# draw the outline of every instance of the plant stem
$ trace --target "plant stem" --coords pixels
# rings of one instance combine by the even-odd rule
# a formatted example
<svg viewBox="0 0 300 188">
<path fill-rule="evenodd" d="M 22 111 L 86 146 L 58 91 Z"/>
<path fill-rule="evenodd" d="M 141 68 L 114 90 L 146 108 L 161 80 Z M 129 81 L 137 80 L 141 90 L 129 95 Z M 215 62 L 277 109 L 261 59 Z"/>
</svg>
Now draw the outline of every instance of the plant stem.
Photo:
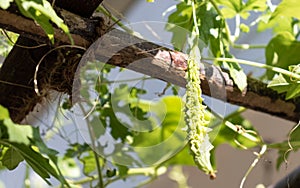
<svg viewBox="0 0 300 188">
<path fill-rule="evenodd" d="M 196 14 L 195 2 L 193 0 L 192 3 L 192 8 L 193 12 L 192 17 L 193 15 L 193 21 L 196 34 L 197 39 L 198 38 L 200 34 L 199 30 L 198 25 Z"/>
<path fill-rule="evenodd" d="M 295 78 L 296 80 L 300 80 L 300 75 L 289 71 L 278 67 L 275 67 L 268 65 L 251 61 L 239 59 L 225 58 L 202 58 L 203 60 L 218 61 L 233 62 L 241 64 L 249 65 L 255 67 L 262 68 L 274 71 L 275 72 L 280 73 L 284 75 L 288 76 L 292 78 Z"/>
<path fill-rule="evenodd" d="M 229 119 L 239 114 L 240 114 L 246 110 L 247 110 L 246 108 L 242 107 L 239 108 L 239 109 L 225 117 L 225 118 L 222 117 L 218 114 L 211 110 L 210 111 L 211 113 L 219 119 L 223 120 L 225 126 L 226 126 L 235 132 L 239 134 L 247 139 L 252 141 L 256 143 L 261 143 L 261 140 L 263 139 L 258 139 L 252 135 L 247 132 L 247 130 L 243 131 L 239 131 L 238 127 L 230 122 Z M 221 121 L 220 123 L 222 123 Z"/>
<path fill-rule="evenodd" d="M 242 131 L 238 130 L 237 126 L 232 123 L 229 121 L 225 121 L 225 123 L 224 123 L 227 127 L 241 135 L 251 141 L 257 143 L 261 143 L 261 141 L 252 135 L 248 133 L 247 134 L 247 129 L 246 131 Z"/>
<path fill-rule="evenodd" d="M 123 23 L 119 21 L 121 20 L 110 14 L 106 9 L 101 6 L 98 7 L 98 8 L 101 12 L 107 16 L 113 21 L 120 27 L 125 31 L 130 34 L 137 34 L 137 33 L 128 27 L 123 24 Z"/>
<path fill-rule="evenodd" d="M 259 49 L 266 48 L 266 45 L 262 44 L 251 45 L 249 44 L 232 44 L 232 47 L 235 48 L 246 50 L 251 49 Z"/>
<path fill-rule="evenodd" d="M 235 30 L 233 42 L 234 42 L 239 38 L 240 34 L 240 16 L 238 13 L 235 18 Z"/>
<path fill-rule="evenodd" d="M 92 177 L 86 177 L 82 179 L 74 181 L 69 181 L 71 184 L 76 185 L 80 185 L 88 183 L 94 181 L 96 179 L 98 179 L 98 176 L 94 176 Z"/>
<path fill-rule="evenodd" d="M 30 184 L 30 169 L 28 165 L 26 165 L 25 177 L 24 182 L 25 188 L 30 188 L 31 187 Z"/>
<path fill-rule="evenodd" d="M 91 141 L 92 148 L 94 157 L 96 164 L 97 171 L 98 175 L 99 183 L 98 182 L 99 188 L 104 188 L 104 184 L 103 179 L 101 167 L 98 155 L 96 151 L 95 150 L 96 146 L 95 145 L 95 136 L 91 127 L 88 121 L 88 118 L 86 118 L 86 121 L 90 137 Z M 79 105 L 80 107 L 83 112 L 85 113 L 85 111 L 82 105 L 80 103 Z"/>
<path fill-rule="evenodd" d="M 228 24 L 226 23 L 228 22 L 226 22 L 224 17 L 216 2 L 213 0 L 209 0 L 209 1 L 212 5 L 216 11 L 219 15 L 220 16 L 222 17 L 225 23 L 225 32 L 228 39 L 230 43 L 231 44 L 232 44 L 231 37 L 232 39 L 231 34 Z"/>
<path fill-rule="evenodd" d="M 127 174 L 121 177 L 119 176 L 108 180 L 104 185 L 105 186 L 109 185 L 109 184 L 119 180 L 133 176 L 137 176 L 139 175 L 153 177 L 150 179 L 154 179 L 154 177 L 164 174 L 167 170 L 165 167 L 159 167 L 161 168 L 153 167 L 146 167 L 144 168 L 137 168 L 129 169 Z M 96 176 L 84 178 L 84 179 L 79 180 L 71 182 L 72 184 L 77 185 L 82 185 L 82 184 L 91 182 L 98 178 L 97 174 Z"/>
<path fill-rule="evenodd" d="M 263 145 L 259 153 L 255 153 L 257 156 L 258 157 L 254 160 L 249 168 L 243 178 L 240 185 L 240 188 L 243 188 L 244 182 L 245 184 L 246 179 L 256 165 L 259 161 L 259 159 L 263 156 L 267 149 L 267 146 L 265 145 Z"/>
<path fill-rule="evenodd" d="M 122 177 L 118 176 L 115 178 L 108 180 L 105 184 L 106 187 L 109 184 L 122 179 L 127 178 L 131 176 L 135 176 L 139 175 L 151 177 L 153 178 L 154 177 L 159 176 L 163 174 L 167 171 L 167 168 L 163 166 L 164 167 L 158 167 L 160 168 L 154 167 L 136 168 L 132 168 L 128 170 L 127 174 L 123 176 Z"/>
<path fill-rule="evenodd" d="M 143 76 L 143 77 L 128 79 L 118 80 L 108 81 L 104 81 L 99 84 L 102 85 L 109 84 L 118 83 L 131 82 L 145 80 L 153 80 L 155 79 L 151 77 L 147 77 Z"/>
<path fill-rule="evenodd" d="M 104 185 L 102 173 L 99 159 L 97 152 L 96 153 L 94 149 L 93 151 L 94 156 L 96 163 L 96 165 L 98 174 L 99 178 L 98 176 L 99 181 L 98 186 L 99 184 L 99 188 L 104 188 Z"/>
</svg>

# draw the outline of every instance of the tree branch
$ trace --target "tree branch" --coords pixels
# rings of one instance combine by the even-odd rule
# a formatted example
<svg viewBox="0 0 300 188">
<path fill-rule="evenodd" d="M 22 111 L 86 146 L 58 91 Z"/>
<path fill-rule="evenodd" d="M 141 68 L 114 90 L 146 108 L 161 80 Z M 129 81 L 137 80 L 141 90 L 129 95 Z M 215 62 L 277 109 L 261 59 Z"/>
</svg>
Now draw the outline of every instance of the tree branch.
<svg viewBox="0 0 300 188">
<path fill-rule="evenodd" d="M 92 46 L 96 47 L 93 54 L 95 58 L 117 66 L 124 67 L 131 69 L 185 88 L 185 71 L 172 65 L 170 69 L 170 59 L 163 59 L 157 55 L 162 52 L 169 52 L 176 53 L 180 56 L 184 57 L 185 55 L 162 47 L 130 35 L 124 32 L 118 30 L 114 30 L 101 39 Z M 241 93 L 236 86 L 232 85 L 232 81 L 228 76 L 226 72 L 220 70 L 212 65 L 208 65 L 201 72 L 202 82 L 201 86 L 204 94 L 211 96 L 218 99 L 225 100 L 230 103 L 239 105 L 292 121 L 298 122 L 300 115 L 300 98 L 292 100 L 285 101 L 283 95 L 279 95 L 274 91 L 270 89 L 263 83 L 257 80 L 248 77 L 248 87 L 246 93 Z M 62 10 L 58 10 L 58 14 L 62 16 L 67 24 L 69 26 L 76 45 L 87 47 L 95 40 L 97 36 L 100 37 L 105 33 L 109 27 L 104 23 L 104 19 L 85 19 L 71 13 Z M 17 14 L 12 12 L 0 10 L 0 27 L 9 30 L 20 33 L 36 41 L 41 42 L 45 42 L 45 35 L 41 29 L 32 21 Z M 64 43 L 68 43 L 67 37 L 57 28 L 55 37 L 57 42 Z M 80 59 L 72 62 L 72 66 L 76 66 Z M 8 98 L 11 96 L 3 96 L 0 90 L 0 98 Z M 113 47 L 117 45 L 122 48 L 117 50 Z M 14 82 L 13 75 L 11 75 L 10 82 Z M 75 75 L 69 75 L 69 78 L 73 78 Z M 51 63 L 51 57 L 50 60 L 46 63 Z M 57 59 L 52 60 L 57 63 Z M 29 23 L 30 27 L 27 26 Z"/>
</svg>

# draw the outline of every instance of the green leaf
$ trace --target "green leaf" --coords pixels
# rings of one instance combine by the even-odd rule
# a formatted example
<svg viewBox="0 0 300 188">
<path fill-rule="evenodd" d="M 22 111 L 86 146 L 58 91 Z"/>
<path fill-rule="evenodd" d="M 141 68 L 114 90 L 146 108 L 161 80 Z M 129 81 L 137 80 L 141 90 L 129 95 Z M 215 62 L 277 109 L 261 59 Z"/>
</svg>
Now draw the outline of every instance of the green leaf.
<svg viewBox="0 0 300 188">
<path fill-rule="evenodd" d="M 267 29 L 272 29 L 272 30 L 274 33 L 287 32 L 293 33 L 293 25 L 291 24 L 292 20 L 292 18 L 291 17 L 283 16 L 284 15 L 280 16 L 273 17 L 271 20 L 272 13 L 271 11 L 267 11 L 266 13 L 260 16 L 260 20 L 257 27 L 257 31 L 260 32 L 261 32 Z"/>
<path fill-rule="evenodd" d="M 277 17 L 285 16 L 295 18 L 300 19 L 300 10 L 299 12 L 300 6 L 300 1 L 296 0 L 283 0 L 277 7 L 272 15 L 271 19 L 273 19 Z"/>
<path fill-rule="evenodd" d="M 99 119 L 101 120 L 104 126 L 105 124 L 107 128 L 106 120 L 109 119 L 109 122 L 112 129 L 111 131 L 111 135 L 116 139 L 120 138 L 123 142 L 124 140 L 125 142 L 126 136 L 131 134 L 128 128 L 129 127 L 124 126 L 124 123 L 121 123 L 117 117 L 116 118 L 115 111 L 111 108 L 104 108 L 101 115 L 102 117 L 106 117 L 106 119 L 104 118 Z M 96 128 L 96 126 L 93 127 Z"/>
<path fill-rule="evenodd" d="M 49 164 L 49 160 L 41 155 L 41 154 L 33 150 L 31 147 L 24 144 L 17 143 L 13 142 L 9 142 L 5 140 L 0 140 L 0 144 L 7 145 L 5 146 L 10 146 L 23 157 L 30 166 L 43 180 L 49 184 L 50 184 L 48 180 L 46 179 L 50 178 L 50 174 L 51 175 L 57 179 L 59 179 L 59 177 L 54 168 Z"/>
<path fill-rule="evenodd" d="M 231 76 L 234 81 L 234 82 L 242 92 L 247 86 L 247 77 L 243 70 L 238 63 L 234 62 L 222 62 L 225 68 L 229 69 L 230 76 Z"/>
<path fill-rule="evenodd" d="M 266 0 L 250 0 L 246 1 L 246 2 L 243 7 L 243 11 L 258 11 L 262 12 L 266 10 L 267 6 L 266 2 L 268 1 Z"/>
<path fill-rule="evenodd" d="M 0 105 L 0 120 L 3 120 L 9 118 L 9 113 L 7 109 Z"/>
<path fill-rule="evenodd" d="M 41 155 L 43 154 L 37 152 L 32 149 L 32 140 L 40 147 L 42 151 L 46 153 L 53 159 L 53 151 L 47 148 L 45 144 L 42 141 L 39 134 L 38 128 L 34 128 L 28 125 L 18 125 L 13 123 L 9 116 L 8 111 L 4 108 L 0 106 L 0 112 L 4 112 L 0 116 L 0 125 L 1 135 L 0 144 L 7 146 L 9 148 L 4 155 L 2 159 L 2 163 L 9 169 L 13 169 L 24 159 L 39 176 L 43 179 L 49 184 L 48 179 L 51 175 L 57 179 L 61 180 L 53 167 L 49 164 L 49 160 Z"/>
<path fill-rule="evenodd" d="M 48 147 L 44 142 L 41 137 L 40 133 L 39 128 L 34 128 L 33 131 L 33 139 L 31 139 L 32 144 L 34 144 L 34 146 L 38 147 L 40 153 L 48 156 L 48 157 L 53 163 L 56 167 L 58 171 L 58 179 L 61 183 L 63 185 L 68 185 L 68 184 L 63 175 L 61 174 L 60 169 L 58 165 L 58 159 L 57 154 L 59 153 L 55 150 Z"/>
<path fill-rule="evenodd" d="M 300 82 L 296 84 L 292 84 L 288 91 L 287 90 L 286 96 L 286 100 L 298 97 L 299 95 L 300 97 Z"/>
<path fill-rule="evenodd" d="M 80 157 L 79 159 L 83 164 L 83 172 L 86 176 L 90 176 L 92 173 L 93 172 L 95 171 L 97 166 L 96 167 L 96 162 L 92 151 L 88 151 L 86 156 Z"/>
<path fill-rule="evenodd" d="M 13 2 L 13 0 L 1 0 L 0 3 L 0 8 L 4 9 L 4 10 L 8 8 L 9 7 L 11 2 Z"/>
<path fill-rule="evenodd" d="M 283 93 L 288 91 L 290 87 L 290 84 L 285 78 L 282 74 L 278 74 L 280 75 L 275 75 L 271 82 L 269 83 L 267 87 L 271 88 L 275 90 L 279 93 Z"/>
<path fill-rule="evenodd" d="M 22 162 L 24 159 L 20 153 L 13 148 L 11 146 L 5 153 L 2 159 L 1 160 L 2 163 L 7 169 L 12 170 L 16 168 L 20 162 Z"/>
<path fill-rule="evenodd" d="M 119 165 L 117 165 L 118 169 L 118 173 L 119 171 L 118 175 L 121 177 L 126 177 L 127 174 L 129 169 L 127 166 Z"/>
<path fill-rule="evenodd" d="M 232 18 L 238 13 L 239 13 L 242 7 L 242 1 L 238 0 L 216 0 L 216 4 L 217 3 L 224 8 L 221 9 L 221 11 L 225 18 Z"/>
<path fill-rule="evenodd" d="M 240 23 L 240 28 L 242 32 L 248 33 L 250 30 L 249 26 L 247 26 L 247 25 L 242 23 L 241 25 Z"/>
<path fill-rule="evenodd" d="M 294 81 L 289 78 L 284 76 L 281 74 L 277 75 L 275 75 L 275 76 L 272 80 L 268 85 L 269 88 L 271 88 L 279 93 L 285 93 L 286 91 L 286 96 L 285 98 L 286 100 L 298 97 L 299 95 L 300 97 L 300 81 Z"/>
<path fill-rule="evenodd" d="M 185 124 L 183 120 L 182 105 L 181 98 L 174 96 L 169 96 L 163 98 L 155 104 L 151 105 L 151 113 L 154 114 L 159 118 L 158 122 L 161 122 L 159 127 L 154 130 L 150 132 L 142 132 L 133 135 L 134 141 L 132 145 L 137 153 L 139 157 L 144 163 L 149 164 L 158 164 L 163 162 L 167 160 L 178 152 L 184 147 L 186 140 L 186 132 L 181 129 L 184 128 Z"/>
<path fill-rule="evenodd" d="M 28 125 L 19 125 L 12 122 L 12 120 L 11 120 L 7 109 L 1 106 L 0 107 L 0 138 L 4 139 L 4 138 L 9 140 L 10 142 L 14 142 L 23 143 L 27 145 L 30 143 L 30 138 L 34 137 L 33 136 L 33 130 L 32 126 Z M 5 136 L 5 137 L 2 136 L 6 135 Z"/>
<path fill-rule="evenodd" d="M 262 11 L 266 10 L 267 6 L 266 4 L 266 0 L 249 0 L 245 2 L 241 0 L 216 0 L 216 1 L 219 5 L 223 7 L 221 10 L 222 14 L 226 18 L 232 18 L 236 16 L 238 13 L 242 18 L 246 19 L 250 16 L 249 11 Z"/>
<path fill-rule="evenodd" d="M 91 149 L 89 145 L 86 143 L 85 143 L 82 145 L 78 143 L 74 143 L 76 144 L 71 144 L 67 150 L 65 156 L 65 157 L 69 158 L 73 158 L 77 156 L 79 156 L 83 153 Z"/>
<path fill-rule="evenodd" d="M 174 131 L 175 131 L 179 128 L 176 127 L 180 125 L 183 126 L 181 121 L 182 115 L 183 115 L 181 111 L 182 107 L 181 99 L 179 97 L 173 96 L 167 96 L 169 97 L 164 97 L 159 101 L 157 103 L 153 103 L 151 107 L 151 113 L 156 115 L 160 118 L 159 123 L 161 119 L 162 121 L 160 127 L 150 132 L 141 132 L 134 136 L 134 146 L 138 146 L 145 147 L 158 144 L 167 139 L 168 139 L 168 137 L 173 135 Z M 178 130 L 183 133 L 185 132 L 180 130 Z M 151 138 L 153 139 L 148 139 Z"/>
<path fill-rule="evenodd" d="M 175 49 L 179 50 L 183 49 L 187 39 L 186 38 L 191 30 L 192 30 L 193 25 L 192 18 L 192 7 L 184 2 L 182 2 L 176 5 L 176 11 L 169 15 L 168 19 L 168 23 L 170 23 L 171 24 L 166 24 L 166 30 L 172 32 L 173 34 L 171 42 L 175 48 Z"/>
<path fill-rule="evenodd" d="M 166 25 L 166 30 L 167 30 L 173 33 L 172 39 L 172 43 L 177 50 L 181 50 L 185 48 L 187 43 L 187 36 L 191 35 L 194 27 L 192 15 L 192 6 L 189 4 L 184 3 L 186 2 L 182 2 L 176 5 L 176 11 L 169 15 L 168 19 L 168 23 L 171 23 Z M 218 15 L 214 9 L 206 3 L 198 3 L 196 6 L 196 12 L 198 21 L 198 25 L 200 33 L 201 44 L 201 48 L 209 43 L 210 38 L 214 37 L 211 31 L 214 30 L 222 30 L 223 24 L 223 20 L 219 19 Z"/>
<path fill-rule="evenodd" d="M 195 166 L 195 163 L 193 158 L 191 154 L 190 155 L 190 150 L 187 144 L 184 148 L 171 158 L 164 163 L 162 163 L 166 166 L 179 165 L 186 165 Z"/>
<path fill-rule="evenodd" d="M 18 125 L 13 123 L 11 119 L 5 119 L 3 123 L 7 128 L 9 136 L 9 141 L 12 142 L 22 143 L 26 145 L 28 145 L 30 142 L 30 138 L 34 137 L 33 136 L 33 130 L 32 126 L 28 125 Z"/>
<path fill-rule="evenodd" d="M 298 55 L 300 50 L 300 42 L 296 41 L 293 35 L 289 32 L 281 32 L 271 39 L 266 48 L 265 54 L 266 58 L 266 64 L 272 66 L 281 67 L 279 68 L 287 69 L 291 65 L 295 65 L 299 64 L 300 60 L 300 56 Z M 267 74 L 268 79 L 272 79 L 275 74 L 272 70 L 267 70 L 266 74 Z"/>
<path fill-rule="evenodd" d="M 32 19 L 36 21 L 44 30 L 48 36 L 51 41 L 54 42 L 54 30 L 52 24 L 49 22 L 51 21 L 54 23 L 66 33 L 69 37 L 71 41 L 72 44 L 73 42 L 68 27 L 64 24 L 62 19 L 58 16 L 49 2 L 45 0 L 15 0 L 16 4 L 17 4 L 20 11 L 23 15 Z"/>
</svg>

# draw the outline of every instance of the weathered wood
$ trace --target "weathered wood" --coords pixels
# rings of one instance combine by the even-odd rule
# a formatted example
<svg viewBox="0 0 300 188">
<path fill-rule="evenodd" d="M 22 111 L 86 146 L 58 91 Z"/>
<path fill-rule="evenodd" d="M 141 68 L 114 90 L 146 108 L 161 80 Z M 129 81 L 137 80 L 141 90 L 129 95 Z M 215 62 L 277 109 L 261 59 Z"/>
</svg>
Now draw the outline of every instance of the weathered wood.
<svg viewBox="0 0 300 188">
<path fill-rule="evenodd" d="M 71 33 L 71 35 L 74 41 L 74 45 L 76 45 L 84 47 L 88 47 L 95 39 L 98 36 L 97 31 L 97 27 L 102 27 L 104 20 L 100 18 L 92 19 L 86 19 L 65 10 L 57 8 L 57 12 L 64 18 L 64 22 L 68 25 Z M 20 13 L 16 13 L 12 10 L 8 11 L 2 10 L 0 8 L 0 28 L 2 28 L 20 34 L 24 37 L 26 37 L 38 42 L 50 45 L 48 38 L 42 28 L 30 19 L 23 17 Z M 56 42 L 58 42 L 66 44 L 70 44 L 71 42 L 68 36 L 61 30 L 57 28 L 54 28 L 55 38 L 56 36 Z"/>
<path fill-rule="evenodd" d="M 21 35 L 10 53 L 3 64 L 0 73 L 0 104 L 8 108 L 12 120 L 16 122 L 20 123 L 41 99 L 41 97 L 35 94 L 33 80 L 35 69 L 41 58 L 56 45 L 70 43 L 69 37 L 59 29 L 55 28 L 56 43 L 53 47 L 44 32 L 36 23 L 29 19 L 22 16 L 14 4 L 6 11 L 0 9 L 0 27 L 20 34 Z M 96 27 L 102 28 L 103 22 L 102 18 L 88 19 L 82 17 L 90 17 L 103 0 L 71 1 L 76 4 L 70 6 L 70 0 L 56 0 L 56 6 L 63 7 L 71 12 L 56 7 L 57 12 L 64 20 L 68 25 L 71 32 L 74 44 L 83 47 L 88 47 L 95 39 L 99 34 Z M 73 78 L 69 72 L 75 72 L 77 64 L 83 51 L 76 49 L 72 50 L 72 52 L 68 49 L 58 50 L 46 56 L 43 62 L 40 66 L 40 70 L 38 75 L 40 88 L 54 89 L 61 92 L 71 93 L 71 89 Z M 64 63 L 60 62 L 64 59 L 68 59 Z M 64 51 L 69 53 L 62 54 Z M 67 67 L 65 65 L 73 64 Z M 75 12 L 76 14 L 70 13 Z"/>
</svg>

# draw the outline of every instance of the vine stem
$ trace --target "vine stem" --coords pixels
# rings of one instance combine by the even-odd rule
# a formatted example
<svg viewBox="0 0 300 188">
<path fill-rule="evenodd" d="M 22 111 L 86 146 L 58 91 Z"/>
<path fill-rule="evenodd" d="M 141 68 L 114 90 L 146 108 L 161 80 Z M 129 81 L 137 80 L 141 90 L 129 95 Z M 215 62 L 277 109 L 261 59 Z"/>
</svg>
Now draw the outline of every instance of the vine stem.
<svg viewBox="0 0 300 188">
<path fill-rule="evenodd" d="M 261 49 L 266 48 L 266 45 L 262 44 L 257 44 L 253 45 L 249 44 L 232 44 L 232 47 L 235 48 L 244 50 L 253 49 Z"/>
<path fill-rule="evenodd" d="M 228 25 L 227 22 L 226 22 L 224 17 L 216 2 L 213 0 L 209 0 L 209 1 L 215 9 L 219 16 L 220 16 L 224 19 L 225 23 L 225 32 L 227 36 L 227 39 L 228 37 L 230 43 L 232 44 L 231 37 L 231 33 Z"/>
<path fill-rule="evenodd" d="M 156 177 L 161 175 L 167 172 L 167 168 L 163 166 L 161 167 L 154 167 L 136 168 L 130 168 L 125 176 L 119 176 L 113 179 L 108 180 L 106 184 L 105 184 L 106 186 L 111 183 L 115 182 L 119 180 L 133 176 L 141 175 L 145 176 Z"/>
<path fill-rule="evenodd" d="M 240 34 L 240 26 L 241 20 L 239 19 L 241 19 L 239 14 L 237 14 L 235 18 L 235 30 L 233 42 L 234 42 L 239 38 Z"/>
<path fill-rule="evenodd" d="M 259 153 L 254 152 L 256 153 L 253 154 L 257 155 L 257 158 L 253 161 L 251 165 L 244 176 L 242 180 L 239 188 L 243 188 L 245 182 L 248 176 L 259 161 L 260 159 L 264 154 L 267 150 L 267 145 L 263 145 Z"/>
<path fill-rule="evenodd" d="M 98 154 L 95 150 L 96 146 L 95 148 L 95 134 L 94 136 L 93 131 L 90 125 L 89 124 L 88 120 L 86 120 L 87 124 L 90 137 L 91 141 L 92 149 L 94 157 L 96 164 L 98 176 L 99 181 L 98 186 L 99 184 L 99 188 L 104 188 L 104 184 L 103 179 L 102 172 L 99 159 Z M 81 110 L 85 113 L 84 106 L 83 108 L 82 104 L 79 104 Z"/>
<path fill-rule="evenodd" d="M 235 44 L 234 42 L 236 41 L 240 34 L 240 27 L 239 29 L 240 21 L 240 15 L 237 15 L 236 18 L 236 24 L 235 33 L 233 37 L 231 34 L 231 32 L 227 23 L 225 20 L 225 19 L 215 0 L 209 0 L 209 1 L 212 5 L 218 14 L 218 15 L 222 17 L 225 23 L 225 33 L 229 41 L 229 44 L 234 48 L 245 49 L 251 49 L 264 48 L 267 46 L 265 45 L 259 45 L 241 44 Z"/>
<path fill-rule="evenodd" d="M 274 71 L 275 72 L 280 73 L 282 74 L 298 80 L 300 80 L 300 75 L 289 71 L 278 67 L 275 67 L 268 65 L 251 61 L 239 59 L 225 58 L 201 58 L 204 60 L 215 61 L 219 61 L 232 62 L 241 64 L 248 65 L 255 67 L 262 68 Z"/>
<path fill-rule="evenodd" d="M 109 17 L 114 23 L 115 24 L 117 25 L 125 31 L 130 34 L 137 35 L 141 37 L 141 35 L 140 35 L 136 32 L 131 29 L 123 23 L 119 21 L 121 20 L 119 19 L 107 11 L 106 8 L 102 7 L 104 6 L 100 6 L 98 7 L 99 11 L 100 11 L 105 15 Z"/>
<path fill-rule="evenodd" d="M 192 1 L 192 5 L 193 15 L 192 13 L 193 17 L 194 26 L 195 30 L 197 39 L 200 35 L 199 29 L 197 24 L 198 22 L 197 21 L 196 12 L 195 3 L 196 2 Z"/>
<path fill-rule="evenodd" d="M 104 185 L 105 186 L 107 186 L 112 183 L 122 179 L 140 175 L 145 176 L 149 176 L 153 178 L 154 178 L 163 174 L 167 172 L 167 167 L 166 169 L 163 165 L 162 167 L 154 167 L 136 168 L 132 168 L 128 170 L 127 174 L 121 177 L 119 176 L 116 177 L 108 180 Z M 75 185 L 80 185 L 91 182 L 98 178 L 98 177 L 96 174 L 95 176 L 89 177 L 84 178 L 84 179 L 74 181 L 70 182 Z"/>
<path fill-rule="evenodd" d="M 261 143 L 261 140 L 263 139 L 258 139 L 249 133 L 249 131 L 247 130 L 240 131 L 237 126 L 230 122 L 229 119 L 247 110 L 246 108 L 242 107 L 241 106 L 238 110 L 230 114 L 224 118 L 222 116 L 210 109 L 210 113 L 214 114 L 213 115 L 219 119 L 221 119 L 225 126 L 226 126 L 238 134 L 253 142 L 257 143 Z M 214 124 L 213 128 L 215 126 Z"/>
<path fill-rule="evenodd" d="M 24 180 L 24 184 L 25 188 L 30 188 L 31 187 L 30 180 L 30 170 L 28 165 L 26 165 L 25 176 Z"/>
</svg>

